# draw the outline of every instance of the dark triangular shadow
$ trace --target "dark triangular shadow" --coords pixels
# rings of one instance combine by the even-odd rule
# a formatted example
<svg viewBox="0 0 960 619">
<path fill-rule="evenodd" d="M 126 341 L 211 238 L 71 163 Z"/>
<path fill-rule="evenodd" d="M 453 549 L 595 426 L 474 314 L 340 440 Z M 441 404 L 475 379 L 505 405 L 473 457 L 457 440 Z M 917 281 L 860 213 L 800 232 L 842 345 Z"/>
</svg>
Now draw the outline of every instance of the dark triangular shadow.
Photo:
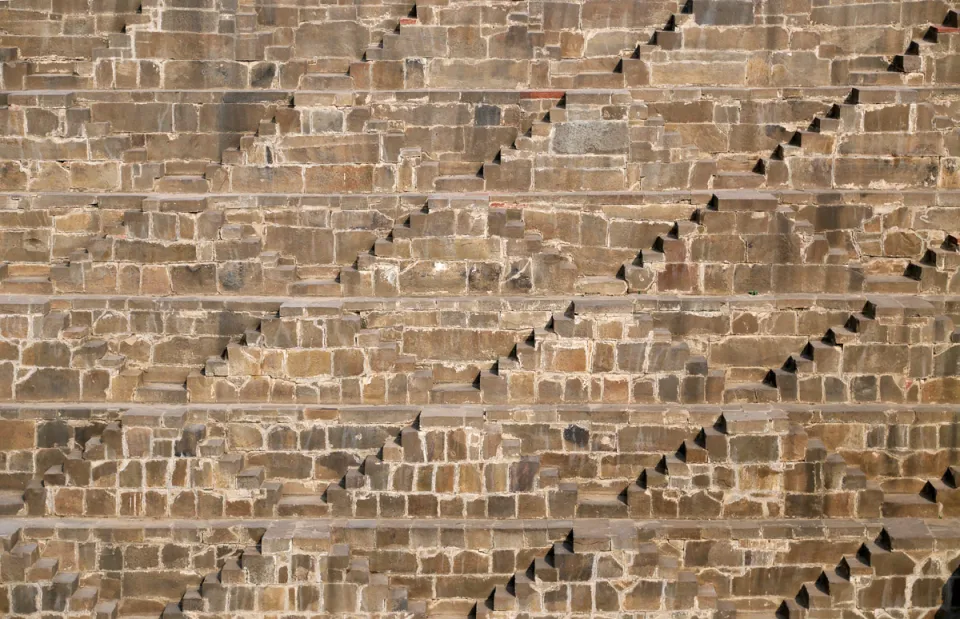
<svg viewBox="0 0 960 619">
<path fill-rule="evenodd" d="M 950 576 L 942 587 L 942 603 L 935 615 L 935 619 L 960 619 L 960 567 L 958 567 Z"/>
</svg>

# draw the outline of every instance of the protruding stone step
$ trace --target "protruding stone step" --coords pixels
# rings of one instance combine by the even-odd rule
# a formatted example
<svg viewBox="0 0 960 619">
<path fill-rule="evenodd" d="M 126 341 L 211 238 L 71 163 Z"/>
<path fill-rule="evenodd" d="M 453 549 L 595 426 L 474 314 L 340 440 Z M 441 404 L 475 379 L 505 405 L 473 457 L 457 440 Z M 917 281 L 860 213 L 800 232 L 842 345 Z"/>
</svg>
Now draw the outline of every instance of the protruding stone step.
<svg viewBox="0 0 960 619">
<path fill-rule="evenodd" d="M 918 494 L 885 494 L 881 508 L 883 517 L 888 518 L 939 518 L 939 505 Z"/>
<path fill-rule="evenodd" d="M 302 90 L 317 90 L 352 91 L 354 87 L 354 80 L 350 75 L 344 74 L 307 73 L 302 76 L 300 85 Z"/>
<path fill-rule="evenodd" d="M 162 404 L 183 404 L 188 402 L 188 392 L 185 384 L 175 383 L 147 382 L 141 385 L 137 390 L 137 397 L 138 401 L 142 402 Z"/>
<path fill-rule="evenodd" d="M 755 189 L 761 187 L 765 183 L 765 179 L 764 175 L 751 172 L 719 172 L 714 176 L 713 183 L 713 188 L 726 190 L 745 189 Z"/>
<path fill-rule="evenodd" d="M 896 71 L 855 71 L 848 74 L 847 80 L 849 84 L 857 86 L 892 86 L 904 84 L 903 73 Z"/>
<path fill-rule="evenodd" d="M 625 84 L 623 72 L 586 72 L 578 73 L 574 78 L 574 88 L 583 89 L 615 89 L 624 88 Z"/>
<path fill-rule="evenodd" d="M 812 130 L 822 133 L 834 133 L 840 130 L 841 122 L 839 118 L 821 116 L 817 116 L 812 123 Z"/>
<path fill-rule="evenodd" d="M 12 294 L 53 294 L 53 284 L 48 277 L 34 276 L 15 276 L 3 279 L 1 285 L 4 292 Z"/>
<path fill-rule="evenodd" d="M 840 574 L 835 570 L 825 570 L 816 581 L 816 587 L 831 597 L 831 604 L 845 603 L 852 601 L 854 588 L 849 578 Z"/>
<path fill-rule="evenodd" d="M 99 597 L 99 590 L 95 587 L 89 586 L 85 586 L 79 588 L 70 598 L 68 604 L 68 608 L 70 612 L 92 611 L 96 605 Z"/>
<path fill-rule="evenodd" d="M 437 177 L 434 181 L 434 187 L 436 191 L 459 192 L 479 192 L 484 190 L 485 185 L 484 178 L 478 175 L 454 175 Z"/>
<path fill-rule="evenodd" d="M 831 597 L 828 593 L 820 590 L 815 584 L 809 583 L 803 585 L 797 597 L 797 601 L 801 607 L 808 609 L 822 609 L 829 608 L 832 602 Z"/>
<path fill-rule="evenodd" d="M 914 279 L 901 275 L 873 275 L 865 277 L 864 282 L 863 289 L 865 293 L 908 294 L 917 294 L 920 290 L 920 282 Z"/>
<path fill-rule="evenodd" d="M 201 176 L 179 175 L 181 176 L 165 176 L 160 178 L 155 181 L 154 187 L 157 192 L 162 193 L 189 194 L 204 193 L 208 192 L 209 188 L 208 180 Z"/>
<path fill-rule="evenodd" d="M 848 579 L 855 577 L 871 576 L 874 570 L 856 554 L 846 554 L 841 559 L 837 567 L 837 571 Z"/>
<path fill-rule="evenodd" d="M 69 601 L 79 587 L 79 573 L 73 572 L 59 572 L 53 578 L 50 585 L 45 585 L 42 592 L 43 602 L 43 607 L 48 610 L 62 612 L 66 610 Z"/>
<path fill-rule="evenodd" d="M 306 518 L 321 517 L 327 516 L 330 510 L 330 505 L 324 500 L 322 495 L 289 495 L 281 497 L 277 505 L 277 517 L 302 517 Z"/>
<path fill-rule="evenodd" d="M 85 80 L 81 76 L 71 73 L 36 73 L 24 76 L 24 85 L 29 90 L 46 91 L 69 90 L 76 90 L 85 88 Z"/>
<path fill-rule="evenodd" d="M 773 194 L 750 191 L 731 191 L 714 194 L 711 200 L 711 206 L 720 212 L 731 211 L 754 211 L 771 212 L 777 210 L 780 201 Z"/>
<path fill-rule="evenodd" d="M 612 495 L 610 496 L 578 496 L 577 517 L 586 518 L 625 518 L 628 516 L 627 509 L 627 505 L 616 496 Z"/>
<path fill-rule="evenodd" d="M 265 469 L 261 466 L 243 468 L 236 476 L 237 489 L 258 490 L 265 479 Z"/>
<path fill-rule="evenodd" d="M 779 392 L 776 387 L 763 383 L 741 383 L 727 386 L 724 392 L 724 402 L 732 403 L 736 402 L 751 403 L 764 403 L 777 402 L 779 399 Z"/>
<path fill-rule="evenodd" d="M 639 266 L 647 266 L 653 264 L 666 263 L 666 257 L 664 253 L 652 248 L 650 249 L 644 249 L 639 252 L 638 257 L 640 264 Z"/>
<path fill-rule="evenodd" d="M 59 570 L 59 560 L 51 557 L 46 557 L 38 560 L 31 566 L 27 568 L 25 579 L 29 582 L 47 581 L 52 580 Z"/>
<path fill-rule="evenodd" d="M 481 403 L 481 390 L 471 383 L 445 383 L 432 386 L 430 393 L 430 402 L 438 404 L 477 404 Z"/>
<path fill-rule="evenodd" d="M 654 35 L 654 43 L 658 46 L 665 50 L 674 50 L 682 48 L 683 40 L 682 32 L 678 30 L 657 30 Z"/>
<path fill-rule="evenodd" d="M 342 287 L 339 281 L 329 279 L 305 279 L 294 282 L 290 286 L 290 293 L 294 296 L 325 297 L 339 297 L 342 293 Z"/>
<path fill-rule="evenodd" d="M 577 294 L 615 296 L 627 293 L 627 282 L 623 280 L 613 277 L 593 276 L 579 278 L 576 282 L 575 286 Z"/>
<path fill-rule="evenodd" d="M 187 617 L 176 603 L 170 603 L 165 606 L 161 614 L 161 619 L 184 619 Z"/>
<path fill-rule="evenodd" d="M 808 154 L 821 154 L 828 155 L 832 153 L 835 145 L 835 140 L 833 136 L 826 133 L 811 131 L 797 131 L 791 140 L 790 144 L 803 149 Z"/>
<path fill-rule="evenodd" d="M 915 53 L 908 53 L 895 56 L 892 65 L 893 69 L 898 72 L 905 73 L 917 73 L 922 71 L 922 58 L 919 52 L 920 45 L 916 45 L 912 41 L 907 51 L 916 49 Z"/>
<path fill-rule="evenodd" d="M 839 346 L 857 342 L 859 338 L 857 332 L 851 330 L 845 327 L 831 327 L 825 336 L 825 341 L 832 345 Z"/>
<path fill-rule="evenodd" d="M 114 600 L 110 600 L 108 601 L 102 601 L 98 602 L 94 609 L 93 619 L 117 619 L 118 615 L 118 603 Z"/>
</svg>

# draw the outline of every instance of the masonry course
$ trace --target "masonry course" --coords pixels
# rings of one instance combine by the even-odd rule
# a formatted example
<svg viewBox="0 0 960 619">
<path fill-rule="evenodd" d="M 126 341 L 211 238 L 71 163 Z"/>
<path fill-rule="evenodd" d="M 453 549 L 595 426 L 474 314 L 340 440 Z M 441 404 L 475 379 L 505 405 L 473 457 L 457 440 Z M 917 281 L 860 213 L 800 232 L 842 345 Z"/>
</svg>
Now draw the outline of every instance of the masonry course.
<svg viewBox="0 0 960 619">
<path fill-rule="evenodd" d="M 900 2 L 697 0 L 427 0 L 324 3 L 317 0 L 0 0 L 0 615 L 16 617 L 475 619 L 578 617 L 649 619 L 948 618 L 960 615 L 960 62 L 960 17 L 942 0 Z"/>
</svg>

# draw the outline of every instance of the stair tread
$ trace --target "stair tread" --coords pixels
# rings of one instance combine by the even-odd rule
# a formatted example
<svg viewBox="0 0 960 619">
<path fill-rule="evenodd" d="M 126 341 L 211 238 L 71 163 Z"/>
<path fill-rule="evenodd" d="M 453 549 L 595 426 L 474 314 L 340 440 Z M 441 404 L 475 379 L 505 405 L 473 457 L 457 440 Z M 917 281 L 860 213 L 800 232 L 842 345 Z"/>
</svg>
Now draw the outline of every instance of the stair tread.
<svg viewBox="0 0 960 619">
<path fill-rule="evenodd" d="M 731 384 L 726 386 L 726 390 L 749 389 L 754 389 L 776 391 L 777 388 L 762 382 L 746 382 L 744 383 Z"/>
<path fill-rule="evenodd" d="M 909 505 L 932 505 L 935 503 L 918 494 L 914 493 L 885 493 L 883 501 L 889 503 L 893 503 Z"/>
<path fill-rule="evenodd" d="M 864 279 L 869 282 L 910 282 L 915 281 L 903 275 L 868 275 Z"/>
<path fill-rule="evenodd" d="M 186 385 L 181 383 L 150 382 L 142 384 L 139 388 L 144 389 L 163 391 L 186 391 Z"/>
<path fill-rule="evenodd" d="M 431 391 L 479 391 L 479 388 L 472 383 L 445 383 L 432 386 Z"/>
<path fill-rule="evenodd" d="M 304 495 L 285 495 L 280 498 L 279 503 L 285 505 L 307 505 L 326 504 L 326 502 L 321 494 L 306 494 Z"/>
</svg>

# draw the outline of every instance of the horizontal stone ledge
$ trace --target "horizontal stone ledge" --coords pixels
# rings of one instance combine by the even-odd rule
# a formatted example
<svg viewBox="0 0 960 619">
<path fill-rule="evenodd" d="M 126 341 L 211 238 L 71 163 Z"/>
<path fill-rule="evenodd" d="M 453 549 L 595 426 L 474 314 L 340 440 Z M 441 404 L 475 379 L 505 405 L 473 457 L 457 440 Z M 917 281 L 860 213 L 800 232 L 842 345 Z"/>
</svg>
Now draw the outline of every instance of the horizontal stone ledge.
<svg viewBox="0 0 960 619">
<path fill-rule="evenodd" d="M 256 315 L 276 315 L 281 318 L 302 319 L 326 318 L 375 312 L 468 312 L 492 314 L 543 314 L 541 323 L 526 315 L 521 323 L 503 326 L 515 331 L 546 327 L 550 314 L 572 311 L 575 315 L 585 317 L 652 315 L 654 319 L 672 317 L 679 313 L 695 313 L 723 316 L 736 312 L 859 312 L 869 305 L 880 315 L 897 316 L 933 316 L 955 313 L 960 305 L 960 296 L 866 294 L 828 295 L 779 294 L 723 296 L 628 295 L 611 297 L 598 296 L 456 297 L 341 297 L 306 300 L 302 297 L 193 296 L 147 297 L 88 295 L 0 295 L 0 315 L 45 315 L 55 308 L 65 311 L 91 311 L 95 310 L 171 312 L 195 311 L 213 314 L 220 312 L 238 312 Z"/>
<path fill-rule="evenodd" d="M 953 550 L 960 537 L 960 520 L 886 519 L 857 520 L 849 519 L 726 521 L 607 520 L 603 519 L 574 520 L 462 520 L 442 519 L 432 520 L 314 519 L 186 520 L 64 519 L 9 519 L 0 524 L 0 541 L 14 538 L 19 532 L 29 539 L 63 540 L 73 542 L 89 539 L 118 544 L 131 544 L 169 540 L 184 541 L 193 536 L 198 543 L 208 534 L 214 534 L 223 543 L 264 543 L 264 552 L 285 552 L 300 539 L 312 544 L 323 538 L 335 543 L 348 542 L 356 548 L 378 548 L 378 531 L 401 531 L 418 532 L 407 544 L 417 545 L 433 534 L 439 543 L 441 532 L 454 531 L 489 532 L 489 548 L 522 548 L 529 545 L 531 535 L 547 538 L 565 538 L 572 531 L 575 540 L 580 535 L 583 540 L 612 540 L 614 546 L 628 549 L 640 543 L 658 540 L 847 540 L 874 537 L 885 529 L 893 535 L 904 535 L 904 542 L 916 548 Z"/>
<path fill-rule="evenodd" d="M 116 202 L 115 208 L 126 210 L 130 208 L 129 200 L 176 201 L 193 201 L 205 199 L 223 208 L 251 209 L 253 202 L 261 198 L 271 200 L 279 198 L 300 200 L 299 208 L 338 208 L 342 202 L 349 202 L 352 211 L 362 201 L 378 201 L 391 198 L 408 202 L 425 201 L 430 197 L 446 195 L 443 191 L 427 192 L 420 191 L 405 193 L 390 192 L 350 193 L 218 193 L 178 194 L 115 192 L 72 192 L 0 191 L 0 198 L 19 200 L 39 199 L 46 203 L 31 208 L 81 208 L 85 206 L 111 207 L 110 202 Z M 456 195 L 466 198 L 479 198 L 501 203 L 536 200 L 549 201 L 553 208 L 580 208 L 585 205 L 636 205 L 668 203 L 706 205 L 714 195 L 725 190 L 694 190 L 682 189 L 659 191 L 580 191 L 558 192 L 554 191 L 528 192 L 463 192 Z M 848 205 L 863 202 L 873 204 L 959 207 L 960 203 L 960 190 L 906 189 L 837 188 L 785 189 L 769 188 L 762 191 L 778 197 L 783 205 Z M 58 206 L 56 199 L 64 203 Z M 101 206 L 100 201 L 109 203 Z"/>
<path fill-rule="evenodd" d="M 196 422 L 211 414 L 214 423 L 256 422 L 267 424 L 302 422 L 324 425 L 376 425 L 386 423 L 411 423 L 425 410 L 433 416 L 428 425 L 445 426 L 454 419 L 458 425 L 478 423 L 481 419 L 494 422 L 573 424 L 579 423 L 624 424 L 656 424 L 666 420 L 675 425 L 696 425 L 713 424 L 721 415 L 742 413 L 771 418 L 788 418 L 802 424 L 837 423 L 869 424 L 960 422 L 960 404 L 888 404 L 884 403 L 792 404 L 615 404 L 443 405 L 329 405 L 261 404 L 257 403 L 154 405 L 131 402 L 127 403 L 24 404 L 10 403 L 0 404 L 0 419 L 84 421 L 90 419 L 123 419 L 124 414 L 134 410 L 137 425 L 153 420 L 168 427 L 178 420 Z"/>
<path fill-rule="evenodd" d="M 168 519 L 162 520 L 131 518 L 41 518 L 9 518 L 0 523 L 0 536 L 18 528 L 29 528 L 32 537 L 47 530 L 51 536 L 61 529 L 71 534 L 76 530 L 116 532 L 142 530 L 145 540 L 149 536 L 161 537 L 185 530 L 277 527 L 295 529 L 374 529 L 381 528 L 418 529 L 461 528 L 479 530 L 541 530 L 545 528 L 575 528 L 579 523 L 593 529 L 633 527 L 661 537 L 699 539 L 711 539 L 703 534 L 713 531 L 726 535 L 712 539 L 725 539 L 734 536 L 742 538 L 747 536 L 781 538 L 785 536 L 822 538 L 824 534 L 859 536 L 887 525 L 911 524 L 939 531 L 953 527 L 956 535 L 960 535 L 960 519 L 883 518 L 875 519 L 801 519 L 725 520 L 601 519 L 511 519 L 507 520 L 485 519 L 387 519 L 299 518 L 295 520 L 262 518 L 226 519 Z"/>
<path fill-rule="evenodd" d="M 110 306 L 117 310 L 116 303 L 135 303 L 145 307 L 153 304 L 161 306 L 168 305 L 172 309 L 217 309 L 217 305 L 265 304 L 270 305 L 287 304 L 292 311 L 302 308 L 341 308 L 354 311 L 385 308 L 408 309 L 456 308 L 459 303 L 477 303 L 485 310 L 496 309 L 510 310 L 514 305 L 525 310 L 540 304 L 546 309 L 563 302 L 574 304 L 582 302 L 576 313 L 604 313 L 602 305 L 607 302 L 618 310 L 610 313 L 623 313 L 618 309 L 627 299 L 633 303 L 634 310 L 683 311 L 719 311 L 727 306 L 737 309 L 756 308 L 806 309 L 825 304 L 832 309 L 844 309 L 840 305 L 848 303 L 864 303 L 876 299 L 885 299 L 889 303 L 902 303 L 904 307 L 914 306 L 916 302 L 937 303 L 960 302 L 960 295 L 898 295 L 883 293 L 817 294 L 789 293 L 768 293 L 753 295 L 705 295 L 637 294 L 617 296 L 592 295 L 496 296 L 491 295 L 423 297 L 317 297 L 313 298 L 286 296 L 175 296 L 157 297 L 126 295 L 71 294 L 35 295 L 0 294 L 0 305 L 42 305 L 52 301 L 78 303 L 81 309 L 94 309 Z"/>
<path fill-rule="evenodd" d="M 113 99 L 120 93 L 136 93 L 140 98 L 146 93 L 170 97 L 171 102 L 206 94 L 218 100 L 243 95 L 230 103 L 255 103 L 302 95 L 348 95 L 365 98 L 370 102 L 398 100 L 407 101 L 433 96 L 439 98 L 439 102 L 458 102 L 462 100 L 450 98 L 452 94 L 463 94 L 469 102 L 477 101 L 476 96 L 483 95 L 502 98 L 504 103 L 525 98 L 558 97 L 566 93 L 628 93 L 634 97 L 650 94 L 661 100 L 665 93 L 681 93 L 688 97 L 745 97 L 755 99 L 762 97 L 796 99 L 804 96 L 831 97 L 841 96 L 856 90 L 863 92 L 878 91 L 905 91 L 925 94 L 948 95 L 960 93 L 960 86 L 934 84 L 866 86 L 845 85 L 779 86 L 702 85 L 666 84 L 657 86 L 626 88 L 531 88 L 518 89 L 488 88 L 425 88 L 394 90 L 336 89 L 316 90 L 304 89 L 206 88 L 152 89 L 148 91 L 131 89 L 81 89 L 15 90 L 6 93 L 13 97 L 63 96 L 72 94 L 108 96 Z"/>
</svg>

